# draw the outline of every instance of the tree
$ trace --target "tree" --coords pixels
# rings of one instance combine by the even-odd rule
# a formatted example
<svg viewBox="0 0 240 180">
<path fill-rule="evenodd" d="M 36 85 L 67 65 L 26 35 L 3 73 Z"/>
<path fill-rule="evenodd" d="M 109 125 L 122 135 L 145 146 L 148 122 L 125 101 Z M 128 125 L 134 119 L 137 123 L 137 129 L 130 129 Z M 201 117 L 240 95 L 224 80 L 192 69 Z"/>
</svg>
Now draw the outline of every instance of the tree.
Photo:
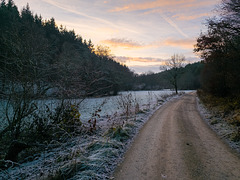
<svg viewBox="0 0 240 180">
<path fill-rule="evenodd" d="M 184 55 L 174 54 L 169 61 L 166 62 L 165 67 L 164 65 L 165 71 L 166 69 L 168 73 L 167 74 L 167 78 L 171 85 L 174 87 L 176 94 L 178 94 L 178 79 L 180 75 L 182 72 L 182 68 L 184 65 L 185 58 Z"/>
<path fill-rule="evenodd" d="M 97 45 L 94 51 L 96 55 L 98 55 L 100 57 L 105 58 L 103 57 L 107 58 L 111 58 L 111 53 L 110 55 L 111 51 L 109 48 L 110 47 L 99 45 Z"/>
<path fill-rule="evenodd" d="M 207 32 L 201 34 L 197 41 L 194 51 L 201 54 L 200 55 L 204 61 L 205 65 L 202 76 L 203 87 L 205 91 L 217 96 L 232 96 L 240 94 L 240 84 L 239 86 L 240 77 L 239 73 L 240 69 L 240 60 L 239 62 L 240 55 L 239 51 L 240 45 L 240 2 L 235 0 L 223 0 L 218 10 L 220 13 L 217 18 L 214 17 L 208 20 L 207 23 L 208 28 Z"/>
<path fill-rule="evenodd" d="M 34 100 L 41 98 L 45 94 L 49 87 L 49 85 L 46 81 L 49 72 L 48 67 L 45 61 L 48 57 L 48 43 L 43 33 L 35 23 L 31 12 L 28 6 L 22 10 L 21 17 L 18 12 L 16 12 L 10 9 L 16 9 L 16 7 L 11 5 L 8 11 L 3 11 L 7 8 L 2 5 L 0 9 L 0 12 L 6 15 L 11 13 L 18 14 L 18 18 L 12 19 L 6 27 L 1 26 L 0 31 L 1 50 L 0 55 L 0 93 L 1 97 L 4 101 L 0 102 L 7 102 L 0 107 L 4 112 L 3 116 L 6 121 L 4 129 L 0 131 L 0 140 L 4 134 L 6 134 L 13 139 L 17 140 L 21 134 L 22 128 L 24 125 L 24 120 L 38 108 Z M 7 27 L 9 31 L 5 31 Z M 10 131 L 10 135 L 6 133 Z"/>
<path fill-rule="evenodd" d="M 117 94 L 118 91 L 122 90 L 130 84 L 133 74 L 128 68 L 117 63 L 109 53 L 109 49 L 99 46 L 95 49 L 91 39 L 87 42 L 79 36 L 75 34 L 74 30 L 69 31 L 62 27 L 58 28 L 53 17 L 49 20 L 43 21 L 41 16 L 35 15 L 31 12 L 29 5 L 23 8 L 20 14 L 12 0 L 10 0 L 6 3 L 2 0 L 0 4 L 0 115 L 0 120 L 1 124 L 0 129 L 0 151 L 9 149 L 5 160 L 16 160 L 18 154 L 25 146 L 18 142 L 31 143 L 39 142 L 46 143 L 54 139 L 62 140 L 61 135 L 54 136 L 56 132 L 56 128 L 64 134 L 77 124 L 81 126 L 80 115 L 77 110 L 78 103 L 71 101 L 71 98 L 78 98 L 83 99 L 87 96 L 100 96 L 112 94 Z M 41 100 L 49 97 L 61 99 L 55 110 L 47 105 L 41 104 Z M 20 146 L 17 150 L 13 150 Z"/>
</svg>

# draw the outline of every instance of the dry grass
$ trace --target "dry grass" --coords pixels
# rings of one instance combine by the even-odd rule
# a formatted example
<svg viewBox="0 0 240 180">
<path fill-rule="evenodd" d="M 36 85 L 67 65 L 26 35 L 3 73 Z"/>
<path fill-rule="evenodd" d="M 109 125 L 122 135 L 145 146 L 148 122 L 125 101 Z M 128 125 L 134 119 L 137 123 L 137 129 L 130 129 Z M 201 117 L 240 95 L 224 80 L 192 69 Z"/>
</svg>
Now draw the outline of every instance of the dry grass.
<svg viewBox="0 0 240 180">
<path fill-rule="evenodd" d="M 227 122 L 230 126 L 234 126 L 236 130 L 232 133 L 231 138 L 231 140 L 236 142 L 240 141 L 240 96 L 236 97 L 217 97 L 209 94 L 201 90 L 198 90 L 198 96 L 207 109 L 211 111 L 211 112 L 214 116 L 223 120 Z M 211 123 L 215 124 L 218 123 L 215 119 Z"/>
</svg>

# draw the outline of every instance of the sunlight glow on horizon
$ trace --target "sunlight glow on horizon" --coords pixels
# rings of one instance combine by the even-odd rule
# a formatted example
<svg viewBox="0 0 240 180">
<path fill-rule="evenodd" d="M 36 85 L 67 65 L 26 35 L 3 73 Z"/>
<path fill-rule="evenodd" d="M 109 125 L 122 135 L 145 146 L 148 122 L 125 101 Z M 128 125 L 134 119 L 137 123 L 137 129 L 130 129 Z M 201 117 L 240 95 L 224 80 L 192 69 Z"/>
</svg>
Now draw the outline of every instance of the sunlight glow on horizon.
<svg viewBox="0 0 240 180">
<path fill-rule="evenodd" d="M 85 39 L 91 39 L 94 45 L 99 45 L 108 46 L 115 57 L 122 60 L 125 58 L 125 64 L 138 73 L 149 72 L 147 71 L 159 72 L 159 67 L 161 63 L 168 59 L 175 53 L 183 54 L 189 62 L 195 62 L 200 60 L 193 52 L 193 47 L 201 31 L 205 29 L 203 24 L 206 18 L 213 15 L 213 10 L 220 0 L 171 0 L 167 1 L 163 0 L 152 0 L 154 1 L 140 0 L 117 1 L 109 0 L 94 0 L 90 1 L 80 0 L 68 0 L 67 2 L 63 0 L 14 0 L 20 12 L 22 7 L 29 3 L 31 11 L 35 14 L 42 15 L 43 19 L 47 19 L 54 18 L 58 26 L 62 25 L 69 30 L 73 30 Z"/>
</svg>

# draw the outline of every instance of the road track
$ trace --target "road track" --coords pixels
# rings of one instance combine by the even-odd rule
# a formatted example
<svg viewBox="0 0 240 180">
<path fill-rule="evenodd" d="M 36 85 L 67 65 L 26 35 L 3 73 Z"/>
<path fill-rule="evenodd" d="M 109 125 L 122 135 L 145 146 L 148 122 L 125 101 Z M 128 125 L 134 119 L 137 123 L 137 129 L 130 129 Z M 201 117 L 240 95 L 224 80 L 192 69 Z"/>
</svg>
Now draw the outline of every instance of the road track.
<svg viewBox="0 0 240 180">
<path fill-rule="evenodd" d="M 123 161 L 117 168 L 114 174 L 115 179 L 124 180 L 159 180 L 163 179 L 176 180 L 234 180 L 240 180 L 240 156 L 234 151 L 215 134 L 202 119 L 198 111 L 195 92 L 185 95 L 166 104 L 156 111 L 149 121 L 144 126 L 141 130 L 130 148 L 127 152 Z"/>
</svg>

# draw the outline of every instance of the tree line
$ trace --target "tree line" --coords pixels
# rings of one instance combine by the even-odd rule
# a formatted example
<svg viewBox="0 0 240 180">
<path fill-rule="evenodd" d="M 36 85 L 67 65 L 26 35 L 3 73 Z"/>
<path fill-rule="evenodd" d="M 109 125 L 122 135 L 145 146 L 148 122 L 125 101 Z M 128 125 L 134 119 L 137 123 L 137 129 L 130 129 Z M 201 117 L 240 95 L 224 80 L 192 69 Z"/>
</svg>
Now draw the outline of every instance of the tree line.
<svg viewBox="0 0 240 180">
<path fill-rule="evenodd" d="M 203 90 L 215 96 L 224 97 L 234 97 L 239 96 L 240 92 L 240 50 L 240 2 L 235 0 L 223 0 L 218 9 L 218 16 L 208 19 L 207 24 L 207 32 L 201 33 L 199 38 L 197 39 L 197 43 L 194 52 L 199 53 L 205 64 L 202 75 L 202 86 Z"/>
<path fill-rule="evenodd" d="M 135 77 L 134 85 L 133 89 L 136 90 L 153 90 L 170 89 L 191 90 L 195 90 L 201 87 L 201 72 L 204 66 L 205 65 L 201 62 L 197 62 L 192 64 L 188 64 L 185 66 L 183 65 L 174 69 L 174 67 L 170 66 L 163 71 L 158 73 L 152 73 L 142 74 Z M 176 87 L 177 84 L 177 89 Z"/>
<path fill-rule="evenodd" d="M 200 55 L 203 60 L 204 66 L 203 70 L 201 74 L 202 89 L 198 91 L 198 95 L 201 100 L 211 111 L 215 117 L 219 117 L 233 127 L 232 132 L 228 135 L 227 139 L 231 141 L 240 142 L 240 120 L 239 116 L 240 108 L 240 46 L 240 0 L 223 0 L 216 10 L 219 13 L 215 16 L 207 20 L 207 31 L 200 34 L 194 51 Z M 221 122 L 214 118 L 209 122 L 213 125 Z"/>
<path fill-rule="evenodd" d="M 200 55 L 202 61 L 197 63 L 187 65 L 186 67 L 177 67 L 173 66 L 165 71 L 155 74 L 153 73 L 140 75 L 136 79 L 136 83 L 135 88 L 144 90 L 168 88 L 175 88 L 177 93 L 177 88 L 182 89 L 197 89 L 201 88 L 204 92 L 208 93 L 216 97 L 229 97 L 233 99 L 239 99 L 240 89 L 240 50 L 240 2 L 235 0 L 223 0 L 217 9 L 218 15 L 207 20 L 207 32 L 201 33 L 197 40 L 194 50 L 196 54 Z"/>
<path fill-rule="evenodd" d="M 55 19 L 45 20 L 40 16 L 31 12 L 29 5 L 23 8 L 20 12 L 12 0 L 6 2 L 2 0 L 0 6 L 0 119 L 1 123 L 0 130 L 0 168 L 7 168 L 8 160 L 16 162 L 18 158 L 18 154 L 24 149 L 33 147 L 41 150 L 43 143 L 45 147 L 54 140 L 61 142 L 66 140 L 65 135 L 70 133 L 73 135 L 84 133 L 92 133 L 96 125 L 96 121 L 90 119 L 87 125 L 81 122 L 79 106 L 81 99 L 90 96 L 96 96 L 113 95 L 121 91 L 130 89 L 133 81 L 134 73 L 129 70 L 129 68 L 116 62 L 110 54 L 108 48 L 101 46 L 94 46 L 91 40 L 85 40 L 79 35 L 75 34 L 74 30 L 68 30 L 62 26 L 58 27 L 55 22 Z M 53 98 L 53 100 L 44 101 L 47 98 Z M 98 115 L 95 111 L 93 118 Z M 75 101 L 71 98 L 80 98 Z"/>
<path fill-rule="evenodd" d="M 0 8 L 0 92 L 2 97 L 18 92 L 24 92 L 23 94 L 30 96 L 39 97 L 49 94 L 59 97 L 63 96 L 66 97 L 91 96 L 115 94 L 121 90 L 127 90 L 132 82 L 133 74 L 127 67 L 118 63 L 111 57 L 107 48 L 100 46 L 95 47 L 91 41 L 84 40 L 81 36 L 75 34 L 74 30 L 68 30 L 62 26 L 58 27 L 55 22 L 55 19 L 45 20 L 40 16 L 31 12 L 29 5 L 23 8 L 20 13 L 12 0 L 9 0 L 8 3 L 2 0 Z"/>
<path fill-rule="evenodd" d="M 23 91 L 26 96 L 33 97 L 40 97 L 50 94 L 58 97 L 63 96 L 68 97 L 117 94 L 118 91 L 135 89 L 136 90 L 149 90 L 156 89 L 173 88 L 169 80 L 169 76 L 173 71 L 173 69 L 169 69 L 163 72 L 137 75 L 130 71 L 129 68 L 116 62 L 109 52 L 108 48 L 100 46 L 94 46 L 91 40 L 87 41 L 80 36 L 75 34 L 74 30 L 68 30 L 62 26 L 58 27 L 55 22 L 55 19 L 45 20 L 40 16 L 31 12 L 29 5 L 23 8 L 20 13 L 12 0 L 6 2 L 2 0 L 0 10 L 0 97 L 12 95 Z M 239 83 L 240 77 L 239 71 L 240 65 L 239 56 L 240 36 L 239 25 L 240 13 L 239 2 L 234 0 L 224 0 L 218 9 L 219 15 L 207 21 L 208 31 L 201 34 L 197 40 L 194 51 L 200 55 L 204 62 L 188 65 L 181 70 L 178 79 L 178 83 L 179 89 L 196 89 L 200 87 L 200 82 L 204 90 L 218 96 L 231 96 L 238 95 L 240 87 Z"/>
</svg>

